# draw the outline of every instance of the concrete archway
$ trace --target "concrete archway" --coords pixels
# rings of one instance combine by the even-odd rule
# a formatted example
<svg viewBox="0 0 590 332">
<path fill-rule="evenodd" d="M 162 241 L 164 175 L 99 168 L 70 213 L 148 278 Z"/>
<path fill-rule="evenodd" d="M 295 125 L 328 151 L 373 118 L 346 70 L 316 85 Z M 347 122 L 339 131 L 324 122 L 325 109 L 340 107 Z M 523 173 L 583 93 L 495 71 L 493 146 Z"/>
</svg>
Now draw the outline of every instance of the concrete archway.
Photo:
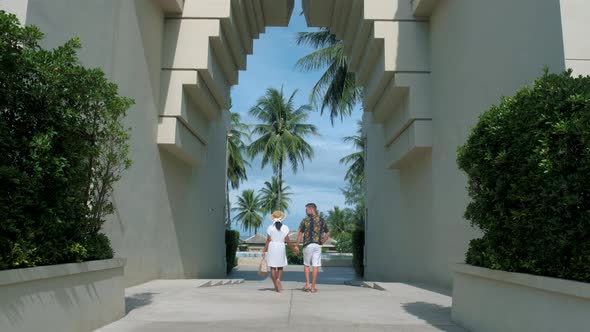
<svg viewBox="0 0 590 332">
<path fill-rule="evenodd" d="M 303 9 L 309 26 L 329 28 L 343 43 L 358 84 L 364 88 L 364 128 L 367 145 L 367 198 L 366 275 L 368 279 L 421 281 L 450 287 L 452 280 L 452 263 L 462 261 L 469 240 L 479 235 L 461 218 L 466 203 L 465 180 L 455 165 L 455 148 L 464 141 L 478 114 L 500 97 L 533 80 L 546 64 L 555 70 L 564 70 L 564 62 L 559 5 L 555 0 L 539 3 L 531 0 L 518 9 L 508 0 L 487 4 L 480 1 L 470 4 L 463 1 L 408 0 L 303 0 Z M 194 55 L 197 45 L 183 42 L 170 57 L 170 69 L 197 68 L 198 77 L 191 76 L 190 87 L 207 92 L 194 93 L 196 103 L 209 100 L 225 110 L 230 86 L 237 83 L 237 71 L 245 69 L 245 56 L 251 52 L 251 40 L 264 31 L 264 26 L 287 26 L 293 6 L 293 0 L 226 1 L 186 1 L 181 14 L 168 14 L 166 38 L 181 40 L 197 31 L 205 36 L 199 56 Z M 487 11 L 502 12 L 508 25 L 500 29 L 494 21 L 482 18 L 475 24 L 469 20 L 485 15 Z M 182 151 L 183 142 L 168 146 L 191 159 L 189 150 Z M 463 29 L 486 36 L 487 40 L 461 39 L 470 37 Z M 521 28 L 527 26 L 520 36 L 509 38 L 510 29 Z M 535 6 L 542 19 L 526 12 L 527 6 Z M 180 110 L 177 104 L 164 109 L 165 114 Z M 518 49 L 521 54 L 505 56 L 506 49 Z M 549 39 L 532 37 L 533 31 L 539 31 Z M 171 84 L 170 91 L 181 91 Z M 205 31 L 204 24 L 215 26 Z M 454 43 L 455 50 L 449 47 L 447 42 Z M 193 62 L 185 63 L 188 54 Z M 464 106 L 456 102 L 464 98 Z M 554 46 L 547 52 L 547 43 Z M 462 56 L 464 63 L 455 63 Z M 172 70 L 173 75 L 185 75 Z"/>
<path fill-rule="evenodd" d="M 452 264 L 462 260 L 469 240 L 477 235 L 461 217 L 466 203 L 465 179 L 455 165 L 455 149 L 465 140 L 479 113 L 501 97 L 532 81 L 546 65 L 556 72 L 565 68 L 566 60 L 583 74 L 590 52 L 573 44 L 583 38 L 584 20 L 574 16 L 590 6 L 582 0 L 563 0 L 569 24 L 563 26 L 559 0 L 495 0 L 301 0 L 308 25 L 327 27 L 342 40 L 359 84 L 365 88 L 364 129 L 367 142 L 367 205 L 366 274 L 368 279 L 421 281 L 451 287 Z M 78 34 L 85 45 L 80 57 L 86 65 L 101 67 L 109 78 L 119 84 L 121 94 L 136 98 L 137 104 L 127 117 L 133 132 L 130 150 L 136 165 L 115 188 L 114 198 L 118 212 L 104 226 L 118 256 L 127 257 L 126 284 L 130 285 L 157 278 L 220 277 L 224 272 L 223 218 L 226 141 L 229 89 L 238 82 L 238 71 L 246 69 L 246 55 L 253 53 L 253 41 L 267 26 L 287 26 L 295 0 L 75 0 L 4 0 L 0 7 L 17 13 L 23 22 L 39 26 L 46 34 L 45 45 L 51 48 Z"/>
<path fill-rule="evenodd" d="M 407 1 L 349 1 L 303 1 L 303 7 L 309 26 L 328 27 L 344 42 L 346 52 L 350 59 L 350 67 L 357 75 L 358 83 L 365 88 L 365 125 L 369 155 L 367 159 L 368 179 L 368 219 L 371 226 L 367 228 L 367 277 L 394 279 L 393 268 L 383 269 L 392 262 L 381 262 L 388 254 L 388 238 L 379 238 L 379 223 L 383 213 L 380 209 L 385 200 L 377 197 L 392 190 L 383 189 L 383 180 L 391 176 L 392 171 L 430 152 L 432 144 L 432 118 L 429 93 L 429 33 L 428 16 L 435 3 L 411 3 Z M 246 55 L 252 53 L 252 40 L 264 31 L 264 26 L 287 26 L 293 7 L 293 1 L 226 1 L 213 2 L 187 1 L 180 12 L 180 6 L 172 9 L 167 15 L 164 39 L 163 78 L 168 84 L 158 133 L 158 143 L 181 158 L 196 166 L 200 163 L 199 150 L 204 144 L 198 135 L 189 135 L 191 122 L 200 122 L 189 118 L 192 111 L 183 110 L 183 100 L 190 99 L 199 111 L 210 118 L 221 109 L 227 109 L 230 86 L 237 83 L 238 70 L 246 70 Z M 378 127 L 387 124 L 386 132 Z M 188 42 L 189 37 L 199 42 Z M 186 68 L 196 68 L 196 73 Z M 371 232 L 376 225 L 376 233 Z"/>
</svg>

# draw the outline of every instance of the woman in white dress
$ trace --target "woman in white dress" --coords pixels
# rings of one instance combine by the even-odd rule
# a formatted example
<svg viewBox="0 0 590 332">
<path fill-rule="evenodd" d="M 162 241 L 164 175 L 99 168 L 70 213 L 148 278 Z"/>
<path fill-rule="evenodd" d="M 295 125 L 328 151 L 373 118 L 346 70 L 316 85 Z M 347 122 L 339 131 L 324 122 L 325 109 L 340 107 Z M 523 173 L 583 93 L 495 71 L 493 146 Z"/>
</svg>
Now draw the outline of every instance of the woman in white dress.
<svg viewBox="0 0 590 332">
<path fill-rule="evenodd" d="M 263 252 L 263 256 L 265 257 L 268 266 L 271 270 L 271 277 L 276 291 L 281 292 L 283 288 L 280 280 L 282 277 L 284 267 L 287 266 L 287 260 L 285 242 L 287 243 L 292 250 L 296 253 L 298 252 L 298 248 L 294 247 L 288 236 L 289 232 L 289 228 L 285 225 L 281 224 L 285 217 L 284 213 L 280 211 L 275 211 L 271 214 L 270 218 L 274 223 L 267 228 L 267 240 Z"/>
</svg>

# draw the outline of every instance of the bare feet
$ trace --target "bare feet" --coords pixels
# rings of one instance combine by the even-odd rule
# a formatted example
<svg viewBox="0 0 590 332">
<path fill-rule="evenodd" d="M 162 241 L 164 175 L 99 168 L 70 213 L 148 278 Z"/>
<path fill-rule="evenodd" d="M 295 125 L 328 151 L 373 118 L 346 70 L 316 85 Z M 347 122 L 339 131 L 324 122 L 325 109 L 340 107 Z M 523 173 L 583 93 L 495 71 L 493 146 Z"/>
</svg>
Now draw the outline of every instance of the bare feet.
<svg viewBox="0 0 590 332">
<path fill-rule="evenodd" d="M 311 288 L 311 293 L 317 293 L 318 290 L 315 288 Z"/>
<path fill-rule="evenodd" d="M 277 279 L 277 284 L 280 291 L 284 290 L 284 289 L 280 280 Z"/>
</svg>

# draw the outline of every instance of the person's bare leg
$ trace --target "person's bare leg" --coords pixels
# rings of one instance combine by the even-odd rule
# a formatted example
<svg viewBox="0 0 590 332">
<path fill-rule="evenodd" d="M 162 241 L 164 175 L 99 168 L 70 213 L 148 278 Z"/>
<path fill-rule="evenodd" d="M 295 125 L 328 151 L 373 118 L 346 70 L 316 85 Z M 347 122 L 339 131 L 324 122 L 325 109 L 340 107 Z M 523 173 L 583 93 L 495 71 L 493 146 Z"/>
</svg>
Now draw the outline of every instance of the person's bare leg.
<svg viewBox="0 0 590 332">
<path fill-rule="evenodd" d="M 271 268 L 271 278 L 276 291 L 279 292 L 280 292 L 280 290 L 277 281 L 277 269 L 275 268 Z"/>
<path fill-rule="evenodd" d="M 313 271 L 312 284 L 311 288 L 312 292 L 316 292 L 317 291 L 316 286 L 317 279 L 319 271 L 319 267 L 315 266 L 317 267 L 313 267 Z"/>
<path fill-rule="evenodd" d="M 310 289 L 310 282 L 309 278 L 310 268 L 309 266 L 304 266 L 304 273 L 306 281 L 305 288 L 303 289 L 308 290 Z"/>
<path fill-rule="evenodd" d="M 280 290 L 281 290 L 282 292 L 283 288 L 281 281 L 283 274 L 283 268 L 281 267 L 278 268 L 277 282 Z"/>
</svg>

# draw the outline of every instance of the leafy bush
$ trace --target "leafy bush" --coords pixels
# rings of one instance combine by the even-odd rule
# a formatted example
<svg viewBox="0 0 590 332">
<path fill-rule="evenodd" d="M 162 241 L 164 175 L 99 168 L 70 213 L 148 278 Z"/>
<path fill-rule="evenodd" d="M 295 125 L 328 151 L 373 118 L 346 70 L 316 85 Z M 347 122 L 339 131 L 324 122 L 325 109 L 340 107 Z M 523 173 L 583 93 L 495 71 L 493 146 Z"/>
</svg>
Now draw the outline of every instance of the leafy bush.
<svg viewBox="0 0 590 332">
<path fill-rule="evenodd" d="M 288 264 L 291 265 L 302 265 L 303 263 L 303 255 L 302 251 L 304 250 L 300 250 L 299 254 L 297 255 L 293 252 L 289 246 L 286 246 L 286 251 Z"/>
<path fill-rule="evenodd" d="M 353 264 L 354 268 L 356 272 L 360 277 L 364 276 L 364 255 L 365 235 L 365 231 L 362 229 L 357 229 L 352 232 L 352 242 Z"/>
<path fill-rule="evenodd" d="M 100 233 L 95 236 L 91 237 L 86 244 L 86 248 L 88 249 L 88 255 L 87 260 L 96 260 L 108 258 L 112 258 L 114 255 L 113 249 L 111 248 L 110 239 L 104 234 Z"/>
<path fill-rule="evenodd" d="M 118 96 L 116 85 L 108 82 L 100 69 L 85 69 L 80 64 L 76 54 L 80 46 L 79 40 L 74 39 L 53 50 L 45 50 L 38 46 L 43 34 L 35 26 L 22 27 L 15 16 L 0 10 L 0 107 L 0 239 L 0 269 L 17 268 L 111 258 L 113 253 L 107 238 L 99 233 L 105 216 L 114 211 L 110 198 L 112 186 L 132 163 L 128 158 L 128 131 L 121 123 L 126 111 L 132 104 L 132 100 Z"/>
<path fill-rule="evenodd" d="M 335 244 L 335 248 L 337 252 L 342 253 L 352 253 L 353 249 L 352 242 L 352 233 L 350 232 L 345 232 L 347 233 L 342 233 L 339 235 L 335 237 L 336 242 Z"/>
<path fill-rule="evenodd" d="M 239 232 L 234 230 L 225 230 L 226 256 L 226 261 L 227 273 L 230 273 L 234 267 L 238 265 L 236 254 L 239 244 L 240 239 L 239 238 Z"/>
<path fill-rule="evenodd" d="M 561 74 L 545 74 L 530 87 L 524 88 L 513 97 L 503 99 L 501 103 L 481 115 L 466 144 L 459 148 L 458 166 L 468 174 L 468 192 L 471 199 L 464 216 L 484 233 L 482 238 L 471 241 L 466 257 L 467 263 L 488 268 L 590 282 L 590 77 L 573 77 L 569 71 Z"/>
</svg>

